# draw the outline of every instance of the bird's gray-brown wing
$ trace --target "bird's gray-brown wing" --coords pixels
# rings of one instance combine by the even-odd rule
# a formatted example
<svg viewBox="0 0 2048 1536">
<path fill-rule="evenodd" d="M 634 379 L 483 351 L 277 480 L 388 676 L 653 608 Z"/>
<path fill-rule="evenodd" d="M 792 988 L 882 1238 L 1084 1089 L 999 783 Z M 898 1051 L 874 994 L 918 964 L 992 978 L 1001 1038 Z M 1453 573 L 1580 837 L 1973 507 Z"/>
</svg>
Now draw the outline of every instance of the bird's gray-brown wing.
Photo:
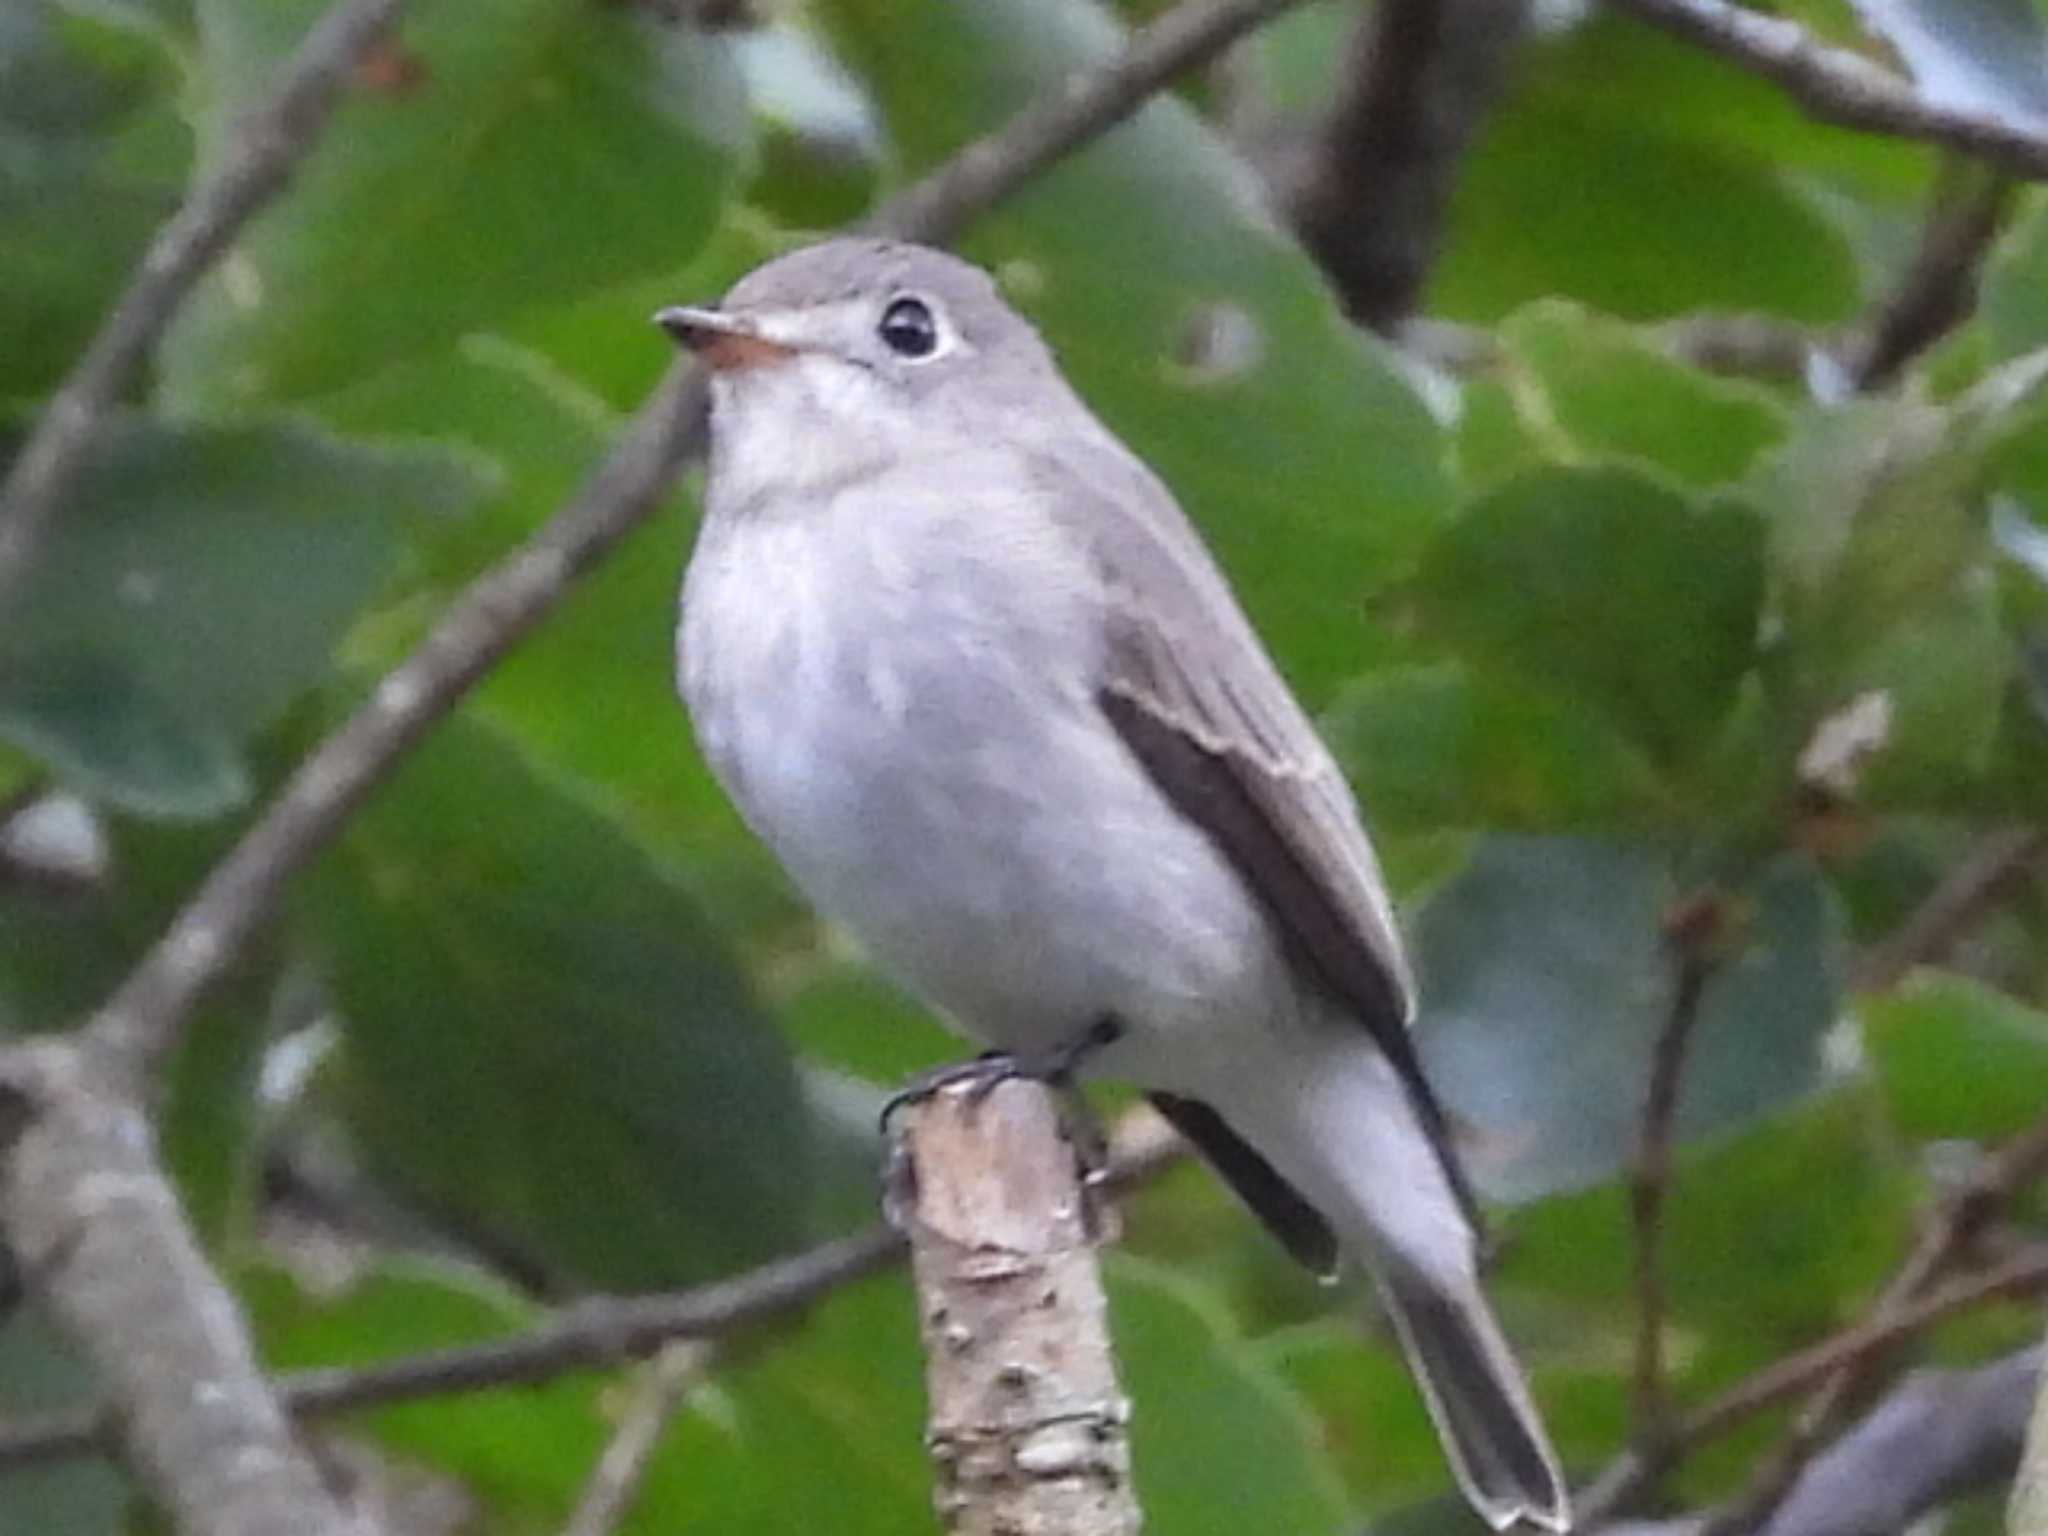
<svg viewBox="0 0 2048 1536">
<path fill-rule="evenodd" d="M 1111 445 L 1091 446 L 1037 462 L 1034 478 L 1070 531 L 1090 548 L 1107 597 L 1106 654 L 1097 696 L 1104 713 L 1168 799 L 1204 830 L 1257 896 L 1296 963 L 1369 1030 L 1398 1073 L 1475 1228 L 1477 1210 L 1449 1138 L 1445 1115 L 1423 1074 L 1409 1030 L 1414 994 L 1379 869 L 1342 776 L 1171 496 L 1149 471 Z M 1230 1180 L 1292 1247 L 1300 1239 L 1281 1228 L 1287 1211 L 1266 1212 L 1242 1180 Z M 1225 1160 L 1204 1147 L 1228 1177 Z"/>
</svg>

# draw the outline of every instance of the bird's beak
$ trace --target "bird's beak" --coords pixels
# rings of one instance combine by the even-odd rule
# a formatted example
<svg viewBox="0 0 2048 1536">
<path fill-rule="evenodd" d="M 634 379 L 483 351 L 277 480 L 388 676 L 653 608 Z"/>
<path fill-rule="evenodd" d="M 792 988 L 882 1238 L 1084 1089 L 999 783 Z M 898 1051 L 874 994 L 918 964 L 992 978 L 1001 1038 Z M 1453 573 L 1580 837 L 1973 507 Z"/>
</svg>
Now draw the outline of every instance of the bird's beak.
<svg viewBox="0 0 2048 1536">
<path fill-rule="evenodd" d="M 699 357 L 714 371 L 731 372 L 783 362 L 794 356 L 797 349 L 764 336 L 753 320 L 708 308 L 678 306 L 662 309 L 653 318 L 680 345 Z"/>
</svg>

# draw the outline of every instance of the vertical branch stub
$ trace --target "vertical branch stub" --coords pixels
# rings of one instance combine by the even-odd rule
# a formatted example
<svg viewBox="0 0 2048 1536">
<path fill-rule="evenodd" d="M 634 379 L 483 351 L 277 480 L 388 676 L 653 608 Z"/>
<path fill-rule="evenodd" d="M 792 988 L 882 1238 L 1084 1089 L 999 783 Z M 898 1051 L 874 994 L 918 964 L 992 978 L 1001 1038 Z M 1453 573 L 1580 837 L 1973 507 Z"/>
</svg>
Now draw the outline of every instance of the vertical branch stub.
<svg viewBox="0 0 2048 1536">
<path fill-rule="evenodd" d="M 1013 1079 L 983 1095 L 972 1087 L 943 1088 L 900 1117 L 912 1188 L 903 1204 L 927 1364 L 929 1449 L 941 1524 L 955 1536 L 1136 1536 L 1142 1522 L 1130 1478 L 1129 1407 L 1118 1386 L 1083 1189 L 1053 1098 L 1037 1083 Z"/>
</svg>

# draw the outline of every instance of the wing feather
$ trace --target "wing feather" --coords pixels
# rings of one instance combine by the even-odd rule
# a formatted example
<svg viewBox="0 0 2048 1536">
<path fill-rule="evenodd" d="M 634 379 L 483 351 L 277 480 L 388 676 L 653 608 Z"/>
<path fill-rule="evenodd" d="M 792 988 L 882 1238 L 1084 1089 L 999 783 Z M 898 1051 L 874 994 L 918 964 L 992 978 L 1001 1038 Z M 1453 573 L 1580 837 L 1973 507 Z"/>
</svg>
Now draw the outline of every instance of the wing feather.
<svg viewBox="0 0 2048 1536">
<path fill-rule="evenodd" d="M 1108 603 L 1098 705 L 1167 798 L 1203 829 L 1254 891 L 1297 964 L 1367 1028 L 1396 1069 L 1459 1197 L 1477 1226 L 1475 1204 L 1449 1139 L 1447 1120 L 1421 1069 L 1410 1032 L 1415 996 L 1381 874 L 1347 783 L 1168 491 L 1140 464 L 1107 441 L 1077 465 L 1068 453 L 1035 465 L 1035 478 L 1073 534 L 1091 549 Z"/>
</svg>

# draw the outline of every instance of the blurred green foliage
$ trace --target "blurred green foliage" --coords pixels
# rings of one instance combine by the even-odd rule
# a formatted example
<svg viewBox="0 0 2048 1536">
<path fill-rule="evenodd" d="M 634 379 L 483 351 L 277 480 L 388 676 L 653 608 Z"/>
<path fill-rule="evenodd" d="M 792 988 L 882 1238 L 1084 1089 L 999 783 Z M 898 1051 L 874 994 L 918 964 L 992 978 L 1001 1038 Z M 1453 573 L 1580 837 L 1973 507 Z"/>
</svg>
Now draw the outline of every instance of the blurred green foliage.
<svg viewBox="0 0 2048 1536">
<path fill-rule="evenodd" d="M 1162 98 L 978 223 L 964 242 L 1050 337 L 1078 386 L 1184 498 L 1362 794 L 1404 895 L 1426 993 L 1421 1042 L 1509 1240 L 1496 1287 L 1569 1461 L 1590 1469 L 1625 1441 L 1632 1385 L 1627 1163 L 1650 1051 L 1672 1008 L 1675 941 L 1711 950 L 1668 1223 L 1675 1391 L 1691 1401 L 1857 1315 L 1907 1243 L 1935 1149 L 2010 1135 L 2048 1103 L 2041 914 L 2024 903 L 1981 936 L 1971 978 L 1925 973 L 1878 998 L 1844 993 L 1850 955 L 1909 911 L 1985 830 L 2041 814 L 2040 560 L 2016 565 L 2048 503 L 2040 349 L 2048 345 L 2048 202 L 2018 197 L 1974 314 L 1924 371 L 1872 400 L 1708 373 L 1668 345 L 1660 323 L 1710 308 L 1823 327 L 1851 322 L 1896 280 L 1937 166 L 1930 150 L 1813 125 L 1768 86 L 1626 20 L 1600 14 L 1539 33 L 1458 186 L 1429 312 L 1484 328 L 1473 366 L 1439 375 L 1348 327 L 1309 259 L 1264 208 L 1205 91 Z M 357 75 L 325 141 L 187 306 L 0 626 L 0 789 L 79 795 L 109 838 L 110 870 L 84 887 L 0 874 L 0 1028 L 54 1029 L 105 994 L 309 739 L 367 693 L 453 591 L 542 522 L 589 473 L 669 358 L 649 310 L 714 295 L 748 266 L 918 174 L 1124 36 L 1090 0 L 821 0 L 764 34 L 698 33 L 647 6 L 571 0 L 428 1 Z M 360 1362 L 506 1333 L 541 1315 L 489 1262 L 549 1292 L 686 1284 L 797 1247 L 865 1216 L 873 1103 L 946 1037 L 807 916 L 709 780 L 669 689 L 673 593 L 694 509 L 688 484 L 383 789 L 197 1021 L 174 1071 L 163 1132 L 186 1195 L 280 1365 Z M 1140 1198 L 1110 1284 L 1152 1530 L 1338 1532 L 1361 1518 L 1465 1530 L 1413 1388 L 1354 1295 L 1309 1287 L 1206 1178 L 1179 1174 Z M 10 451 L 193 176 L 204 173 L 318 7 L 313 0 L 23 0 L 0 14 L 0 450 Z M 928 1520 L 911 1299 L 890 1278 L 860 1286 L 718 1364 L 667 1434 L 628 1532 L 904 1531 Z M 356 1424 L 399 1457 L 462 1481 L 493 1533 L 558 1527 L 610 1430 L 606 1383 L 576 1376 L 537 1388 L 377 1410 Z M 379 1252 L 338 1292 L 314 1285 L 260 1242 L 279 1145 L 327 1148 L 439 1252 Z M 1353 12 L 1323 0 L 1255 38 L 1242 62 L 1282 116 L 1311 116 L 1331 95 Z M 0 1477 L 0 1528 L 95 1536 L 129 1520 L 119 1481 L 91 1466 Z M 19 1322 L 0 1336 L 0 1409 L 42 1409 L 88 1391 L 49 1340 Z M 1683 1491 L 1725 1493 L 1740 1464 L 1709 1457 Z"/>
</svg>

